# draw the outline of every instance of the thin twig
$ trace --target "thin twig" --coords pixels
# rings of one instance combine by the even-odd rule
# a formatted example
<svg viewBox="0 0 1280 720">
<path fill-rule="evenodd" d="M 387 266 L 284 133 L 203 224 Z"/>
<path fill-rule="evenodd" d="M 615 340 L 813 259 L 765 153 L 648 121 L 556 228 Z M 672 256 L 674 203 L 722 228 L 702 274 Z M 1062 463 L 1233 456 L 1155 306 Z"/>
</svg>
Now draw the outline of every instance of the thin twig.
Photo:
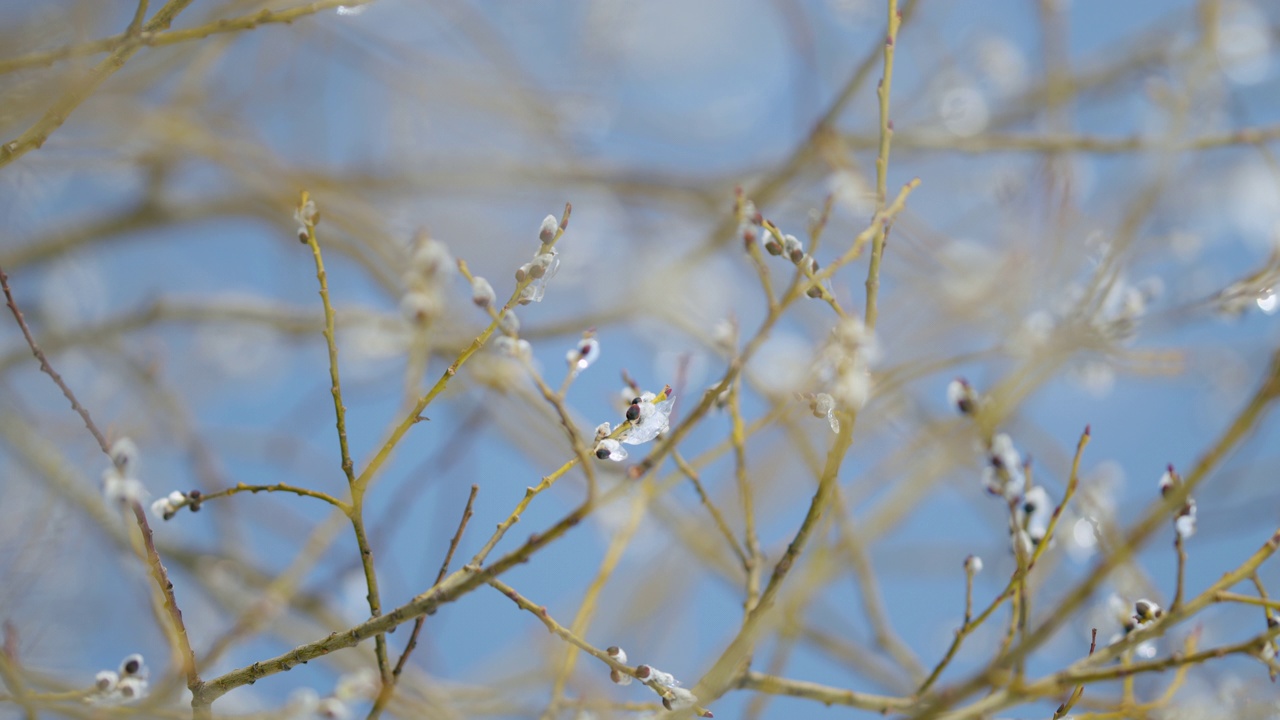
<svg viewBox="0 0 1280 720">
<path fill-rule="evenodd" d="M 201 505 L 209 501 L 247 492 L 253 494 L 261 492 L 274 493 L 286 493 L 321 500 L 341 510 L 345 514 L 349 513 L 350 505 L 326 493 L 284 483 L 278 483 L 270 485 L 250 485 L 243 483 L 237 483 L 236 485 L 222 490 L 201 495 L 197 502 Z M 192 505 L 196 502 L 188 500 L 184 505 Z"/>
<path fill-rule="evenodd" d="M 1052 720 L 1059 720 L 1067 715 L 1075 704 L 1078 702 L 1084 691 L 1084 683 L 1079 683 L 1073 691 L 1067 700 L 1058 707 L 1053 715 Z M 1089 649 L 1089 655 L 1092 656 L 1096 648 L 1097 632 L 1097 628 L 1092 628 L 1091 633 L 1091 641 Z"/>
<path fill-rule="evenodd" d="M 759 599 L 761 565 L 762 557 L 756 523 L 753 493 L 749 480 L 745 447 L 745 435 L 740 402 L 741 384 L 741 375 L 729 386 L 729 400 L 728 404 L 731 417 L 731 441 L 733 445 L 735 474 L 745 525 L 744 530 L 746 558 L 744 566 L 747 572 L 745 610 L 748 615 L 753 611 Z"/>
<path fill-rule="evenodd" d="M 0 653 L 0 680 L 9 690 L 12 696 L 8 699 L 22 708 L 24 720 L 38 720 L 37 707 L 30 695 L 15 658 L 7 650 Z"/>
<path fill-rule="evenodd" d="M 312 251 L 325 319 L 324 333 L 328 354 L 332 396 L 335 412 L 342 470 L 348 481 L 352 501 L 346 509 L 356 538 L 367 589 L 367 600 L 371 616 L 376 618 L 382 610 L 373 552 L 368 540 L 363 518 L 364 494 L 368 483 L 357 483 L 348 444 L 335 331 L 334 311 L 329 297 L 326 272 L 316 234 L 316 225 L 320 215 L 306 190 L 300 193 L 297 216 L 302 223 L 302 237 Z M 375 638 L 375 654 L 382 682 L 386 685 L 392 681 L 385 636 L 379 633 Z"/>
<path fill-rule="evenodd" d="M 6 297 L 7 304 L 23 334 L 28 346 L 40 364 L 40 369 L 50 377 L 70 403 L 72 409 L 80 415 L 86 427 L 98 443 L 104 454 L 111 456 L 110 444 L 91 418 L 89 411 L 81 405 L 74 394 L 59 374 L 54 370 L 44 353 L 34 339 L 22 313 L 15 301 L 8 282 L 8 277 L 0 267 L 0 284 Z"/>
<path fill-rule="evenodd" d="M 355 486 L 362 487 L 369 483 L 388 459 L 406 432 L 421 420 L 421 414 L 447 386 L 460 367 L 482 348 L 497 328 L 502 315 L 516 305 L 523 291 L 533 281 L 532 274 L 517 283 L 511 296 L 487 327 L 463 350 L 427 393 L 421 397 L 405 416 L 403 420 L 393 428 L 380 448 L 356 479 Z M 572 205 L 567 202 L 562 218 L 553 238 L 539 247 L 539 254 L 548 253 L 563 236 L 572 212 Z"/>
<path fill-rule="evenodd" d="M 169 576 L 154 545 L 153 535 L 146 514 L 140 503 L 135 501 L 130 504 L 145 547 L 145 559 L 154 582 L 162 597 L 164 606 L 173 624 L 171 629 L 187 680 L 188 687 L 194 691 L 201 683 L 196 667 L 195 658 Z M 9 307 L 35 357 L 40 363 L 42 370 L 51 377 L 80 416 L 104 453 L 110 459 L 111 450 L 104 436 L 93 421 L 88 410 L 81 405 L 71 389 L 54 369 L 34 339 L 14 298 L 5 273 L 0 268 L 0 286 L 3 290 Z"/>
<path fill-rule="evenodd" d="M 702 504 L 706 507 L 720 533 L 725 539 L 741 566 L 746 570 L 748 562 L 746 554 L 721 513 L 709 498 L 696 469 L 677 451 L 673 451 L 672 458 L 678 469 L 682 473 L 689 479 Z"/>
<path fill-rule="evenodd" d="M 152 47 L 166 46 L 203 38 L 218 34 L 238 32 L 269 24 L 287 24 L 306 16 L 343 6 L 351 7 L 369 4 L 374 0 L 322 0 L 284 10 L 276 11 L 266 9 L 242 16 L 217 20 L 192 28 L 159 32 L 136 32 L 137 15 L 127 32 L 87 42 L 0 60 L 0 74 L 28 68 L 47 67 L 63 60 L 111 51 L 133 35 L 141 45 Z M 145 12 L 146 2 L 140 2 L 140 8 Z"/>
<path fill-rule="evenodd" d="M 775 677 L 756 672 L 747 672 L 736 683 L 736 688 L 771 694 L 809 699 L 827 705 L 841 705 L 886 714 L 908 711 L 913 703 L 912 699 L 877 695 L 821 685 L 816 683 Z"/>
<path fill-rule="evenodd" d="M 338 349 L 336 344 L 335 315 L 330 299 L 327 282 L 327 276 L 316 234 L 317 213 L 308 192 L 303 190 L 299 200 L 299 211 L 303 221 L 306 242 L 313 253 L 320 295 L 323 307 L 325 324 L 323 332 L 328 352 L 332 399 L 334 404 L 341 459 L 341 467 L 348 480 L 349 485 L 355 485 L 354 467 L 348 445 L 345 417 L 345 407 L 343 402 L 339 370 Z M 353 493 L 353 503 L 358 502 Z M 304 210 L 310 206 L 310 211 Z"/>
<path fill-rule="evenodd" d="M 902 19 L 897 0 L 888 0 L 888 13 L 887 32 L 883 53 L 883 74 L 877 90 L 879 105 L 879 146 L 876 161 L 876 210 L 878 216 L 884 212 L 887 201 L 887 181 L 888 165 L 894 125 L 890 119 L 890 97 L 893 77 L 894 61 L 897 38 Z M 878 318 L 878 297 L 880 268 L 889 226 L 889 220 L 881 220 L 876 226 L 866 283 L 865 323 L 868 329 L 875 330 Z"/>
<path fill-rule="evenodd" d="M 1179 532 L 1175 531 L 1175 536 L 1174 543 L 1177 561 L 1175 594 L 1170 606 L 1171 609 L 1177 608 L 1183 602 L 1185 579 L 1185 570 L 1187 559 L 1183 535 Z"/>
<path fill-rule="evenodd" d="M 113 45 L 111 54 L 92 69 L 85 78 L 76 83 L 38 120 L 17 138 L 0 146 L 0 169 L 32 150 L 43 146 L 51 134 L 63 125 L 72 112 L 87 100 L 105 80 L 121 68 L 142 46 L 142 33 L 126 33 L 120 42 Z M 153 32 L 167 28 L 175 16 L 188 6 L 194 0 L 170 0 L 141 28 L 145 32 Z"/>
<path fill-rule="evenodd" d="M 927 692 L 954 657 L 964 639 L 989 618 L 992 613 L 1006 600 L 1013 596 L 1050 543 L 1065 506 L 1074 494 L 1079 482 L 1079 467 L 1083 452 L 1091 437 L 1090 427 L 1087 425 L 1078 443 L 1066 489 L 1062 501 L 1056 506 L 1045 534 L 1028 561 L 1024 565 L 1019 554 L 1019 567 L 1014 572 L 1004 590 L 973 621 L 966 621 L 956 633 L 948 650 L 926 680 L 917 691 L 916 695 L 920 696 Z"/>
<path fill-rule="evenodd" d="M 834 493 L 839 470 L 852 441 L 855 422 L 852 414 L 842 413 L 840 430 L 831 447 L 815 493 L 804 518 L 787 548 L 776 564 L 757 605 L 746 616 L 736 636 L 726 647 L 712 666 L 699 681 L 694 691 L 696 695 L 709 699 L 718 697 L 736 682 L 736 673 L 743 659 L 749 656 L 756 643 L 765 615 L 773 606 L 782 584 L 796 561 L 803 553 Z"/>
<path fill-rule="evenodd" d="M 599 649 L 587 642 L 570 629 L 558 623 L 549 613 L 546 607 L 537 605 L 522 595 L 512 587 L 495 578 L 488 578 L 487 583 L 516 603 L 519 607 L 533 614 L 546 626 L 549 631 L 571 644 L 598 659 L 610 668 L 642 681 L 665 699 L 664 689 L 655 683 L 648 682 L 638 673 L 637 669 L 616 661 L 606 652 Z M 695 707 L 694 712 L 699 715 L 710 717 L 710 713 L 703 708 Z"/>
<path fill-rule="evenodd" d="M 625 525 L 613 535 L 595 576 L 586 591 L 569 629 L 579 637 L 584 636 L 594 616 L 600 594 L 616 569 L 626 549 L 634 538 L 653 497 L 653 483 L 647 483 L 642 491 L 633 498 L 630 514 Z M 566 654 L 553 682 L 552 697 L 542 717 L 547 720 L 557 717 L 556 712 L 568 681 L 576 665 L 577 654 L 570 649 Z"/>
<path fill-rule="evenodd" d="M 383 685 L 368 716 L 368 720 L 376 720 L 389 702 L 403 670 L 409 658 L 416 646 L 421 629 L 425 621 L 426 614 L 417 618 L 404 649 L 392 672 L 392 682 Z M 454 554 L 459 545 L 468 523 L 473 514 L 473 505 L 479 489 L 478 484 L 472 484 L 462 516 L 450 543 L 433 586 L 439 584 L 447 574 Z"/>
</svg>

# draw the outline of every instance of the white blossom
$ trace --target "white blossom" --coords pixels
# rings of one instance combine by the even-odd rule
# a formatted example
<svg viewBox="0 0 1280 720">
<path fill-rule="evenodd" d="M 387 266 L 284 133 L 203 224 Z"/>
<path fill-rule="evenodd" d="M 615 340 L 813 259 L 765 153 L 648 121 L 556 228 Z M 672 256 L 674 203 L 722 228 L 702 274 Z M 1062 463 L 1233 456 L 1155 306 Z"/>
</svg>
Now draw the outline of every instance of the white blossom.
<svg viewBox="0 0 1280 720">
<path fill-rule="evenodd" d="M 150 508 L 151 512 L 156 518 L 166 521 L 170 519 L 176 511 L 176 509 L 168 498 L 162 498 L 153 502 Z"/>
<path fill-rule="evenodd" d="M 542 222 L 539 231 L 539 239 L 544 244 L 552 242 L 555 238 L 556 233 L 559 229 L 559 224 L 554 215 L 547 215 Z"/>
<path fill-rule="evenodd" d="M 1020 526 L 1024 527 L 1032 543 L 1039 544 L 1044 538 L 1047 533 L 1053 510 L 1052 504 L 1046 491 L 1042 486 L 1038 485 L 1026 492 L 1016 514 Z"/>
<path fill-rule="evenodd" d="M 557 272 L 560 262 L 557 251 L 553 247 L 546 252 L 535 255 L 533 261 L 522 268 L 527 276 L 534 279 L 522 292 L 520 298 L 521 305 L 530 302 L 540 302 L 545 294 L 546 284 Z"/>
<path fill-rule="evenodd" d="M 499 352 L 519 360 L 530 360 L 532 357 L 532 350 L 531 345 L 527 340 L 514 338 L 507 336 L 502 336 L 494 340 L 494 348 Z"/>
<path fill-rule="evenodd" d="M 95 676 L 95 687 L 100 691 L 107 691 L 115 687 L 119 680 L 119 676 L 115 671 L 109 670 L 101 670 Z"/>
<path fill-rule="evenodd" d="M 1159 618 L 1163 615 L 1163 611 L 1159 605 L 1153 601 L 1144 598 L 1136 601 L 1134 605 L 1134 619 L 1141 625 L 1151 622 Z"/>
<path fill-rule="evenodd" d="M 669 417 L 675 404 L 669 386 L 659 397 L 649 391 L 634 399 L 627 411 L 627 418 L 630 423 L 619 439 L 626 444 L 636 445 L 648 442 L 667 431 L 670 425 Z"/>
<path fill-rule="evenodd" d="M 138 479 L 125 475 L 117 468 L 113 466 L 105 471 L 103 475 L 103 491 L 106 502 L 111 505 L 140 503 L 144 501 L 147 494 L 144 486 Z"/>
<path fill-rule="evenodd" d="M 595 437 L 597 441 L 601 440 L 610 435 L 612 431 L 612 427 L 610 423 L 606 421 L 597 426 L 595 433 Z"/>
<path fill-rule="evenodd" d="M 870 398 L 872 387 L 872 381 L 870 371 L 865 368 L 856 366 L 848 368 L 840 374 L 837 380 L 831 387 L 832 395 L 845 405 L 853 409 L 861 409 Z"/>
<path fill-rule="evenodd" d="M 610 659 L 617 663 L 625 665 L 628 659 L 625 651 L 619 647 L 615 646 L 611 646 L 606 649 L 606 653 Z M 610 674 L 611 680 L 615 683 L 624 686 L 631 684 L 633 679 L 630 675 L 617 669 L 611 669 Z"/>
<path fill-rule="evenodd" d="M 795 236 L 787 234 L 783 238 L 782 251 L 794 262 L 798 262 L 805 256 L 803 245 Z"/>
<path fill-rule="evenodd" d="M 649 665 L 640 665 L 637 669 L 637 675 L 646 683 L 659 688 L 674 688 L 680 685 L 679 681 L 672 675 L 657 669 Z"/>
<path fill-rule="evenodd" d="M 690 691 L 681 687 L 668 687 L 666 697 L 664 695 L 663 704 L 668 710 L 675 711 L 686 709 L 695 706 L 697 702 L 697 697 Z"/>
<path fill-rule="evenodd" d="M 831 395 L 824 393 L 817 393 L 811 400 L 810 407 L 812 414 L 816 417 L 825 417 L 832 431 L 838 434 L 840 431 L 840 421 L 836 414 L 836 405 L 834 400 Z"/>
<path fill-rule="evenodd" d="M 1111 611 L 1122 625 L 1122 631 L 1110 638 L 1109 644 L 1114 644 L 1122 640 L 1132 632 L 1153 622 L 1162 616 L 1163 612 L 1159 605 L 1152 601 L 1145 599 L 1139 599 L 1131 606 L 1127 605 L 1123 599 L 1113 594 L 1109 600 Z M 1134 652 L 1139 658 L 1148 659 L 1156 655 L 1156 644 L 1151 640 L 1146 640 L 1136 646 Z"/>
<path fill-rule="evenodd" d="M 628 457 L 628 453 L 626 449 L 622 447 L 617 439 L 606 438 L 599 441 L 595 446 L 594 453 L 598 459 L 606 459 L 617 462 L 620 462 Z"/>
<path fill-rule="evenodd" d="M 1185 540 L 1189 538 L 1195 533 L 1196 527 L 1196 502 L 1192 499 L 1188 499 L 1183 508 L 1175 519 L 1175 530 L 1179 537 Z"/>
<path fill-rule="evenodd" d="M 403 317 L 409 321 L 419 323 L 427 322 L 438 315 L 443 308 L 443 303 L 439 297 L 438 293 L 415 289 L 407 292 L 401 298 L 400 307 Z"/>
<path fill-rule="evenodd" d="M 132 473 L 137 471 L 139 451 L 135 443 L 129 437 L 122 437 L 114 442 L 110 448 L 110 456 L 115 467 L 122 473 Z"/>
<path fill-rule="evenodd" d="M 314 200 L 308 199 L 306 203 L 296 208 L 293 216 L 298 225 L 296 233 L 301 241 L 306 242 L 309 237 L 309 228 L 315 225 L 318 214 L 317 207 Z"/>
<path fill-rule="evenodd" d="M 598 359 L 600 352 L 599 342 L 593 337 L 584 337 L 578 344 L 566 353 L 566 360 L 570 366 L 571 373 L 575 374 L 587 368 Z"/>
<path fill-rule="evenodd" d="M 731 354 L 736 350 L 738 335 L 738 328 L 735 321 L 728 319 L 722 319 L 713 327 L 710 338 L 713 345 L 718 349 L 727 354 Z"/>
<path fill-rule="evenodd" d="M 988 462 L 983 472 L 983 483 L 989 493 L 1002 496 L 1009 501 L 1021 495 L 1025 484 L 1025 476 L 1023 471 L 1021 457 L 1007 434 L 1002 433 L 995 436 L 988 451 Z"/>
<path fill-rule="evenodd" d="M 348 720 L 353 717 L 352 711 L 347 703 L 340 699 L 335 697 L 321 699 L 316 710 L 316 714 L 321 717 L 330 720 Z"/>
<path fill-rule="evenodd" d="M 983 570 L 984 566 L 982 559 L 976 555 L 968 555 L 964 562 L 964 567 L 967 573 L 971 575 L 979 574 Z"/>
<path fill-rule="evenodd" d="M 819 354 L 814 367 L 815 375 L 828 389 L 829 393 L 842 408 L 852 411 L 860 409 L 869 399 L 872 389 L 870 367 L 879 357 L 878 344 L 874 336 L 858 318 L 852 316 L 840 321 L 833 330 L 829 341 Z"/>
<path fill-rule="evenodd" d="M 442 242 L 424 235 L 419 235 L 410 262 L 412 270 L 424 277 L 451 274 L 456 268 L 455 262 L 446 245 Z"/>
<path fill-rule="evenodd" d="M 118 672 L 121 677 L 146 677 L 148 673 L 145 663 L 144 657 L 138 653 L 133 653 L 122 659 Z"/>
<path fill-rule="evenodd" d="M 295 221 L 300 225 L 314 225 L 318 214 L 316 203 L 312 199 L 308 199 L 306 203 L 295 209 L 294 216 Z"/>
<path fill-rule="evenodd" d="M 94 686 L 95 693 L 86 698 L 87 702 L 97 705 L 117 705 L 131 703 L 146 697 L 148 690 L 148 672 L 142 655 L 136 653 L 125 656 L 120 665 L 118 671 L 102 670 L 95 675 Z"/>
<path fill-rule="evenodd" d="M 148 690 L 148 681 L 139 677 L 123 677 L 117 684 L 115 690 L 121 698 L 121 702 L 126 703 L 133 702 L 146 697 Z"/>
<path fill-rule="evenodd" d="M 978 404 L 978 396 L 967 381 L 963 378 L 956 378 L 949 383 L 947 389 L 947 398 L 948 404 L 962 414 L 968 415 L 974 413 Z"/>
<path fill-rule="evenodd" d="M 473 303 L 482 308 L 488 308 L 496 302 L 496 294 L 491 284 L 484 278 L 480 276 L 474 276 L 471 281 L 472 297 Z"/>
<path fill-rule="evenodd" d="M 520 328 L 520 322 L 514 310 L 506 310 L 500 318 L 498 326 L 501 331 L 508 335 L 513 335 L 517 334 Z"/>
</svg>

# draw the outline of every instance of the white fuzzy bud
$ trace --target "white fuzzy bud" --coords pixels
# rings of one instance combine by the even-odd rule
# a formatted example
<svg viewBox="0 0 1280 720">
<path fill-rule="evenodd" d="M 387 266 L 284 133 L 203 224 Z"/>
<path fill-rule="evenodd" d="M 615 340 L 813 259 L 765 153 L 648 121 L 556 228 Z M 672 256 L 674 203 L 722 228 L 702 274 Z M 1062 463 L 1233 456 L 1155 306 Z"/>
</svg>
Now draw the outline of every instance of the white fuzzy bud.
<svg viewBox="0 0 1280 720">
<path fill-rule="evenodd" d="M 145 488 L 140 481 L 135 478 L 123 474 L 118 468 L 113 466 L 105 471 L 103 475 L 103 491 L 106 502 L 111 505 L 140 503 L 144 501 L 147 494 Z"/>
<path fill-rule="evenodd" d="M 783 239 L 782 250 L 793 262 L 799 262 L 805 256 L 803 245 L 794 235 L 785 235 Z"/>
<path fill-rule="evenodd" d="M 1163 611 L 1157 603 L 1144 598 L 1136 601 L 1134 607 L 1135 613 L 1134 617 L 1140 624 L 1150 622 L 1159 618 L 1163 615 Z"/>
<path fill-rule="evenodd" d="M 518 334 L 520 327 L 520 322 L 513 310 L 507 310 L 500 318 L 498 327 L 504 334 L 513 335 Z"/>
<path fill-rule="evenodd" d="M 1196 525 L 1197 506 L 1194 500 L 1189 498 L 1175 519 L 1175 530 L 1180 538 L 1184 540 L 1188 539 L 1195 533 Z"/>
<path fill-rule="evenodd" d="M 968 415 L 973 414 L 977 406 L 977 395 L 967 381 L 962 378 L 956 378 L 949 383 L 947 389 L 948 404 L 962 414 Z"/>
<path fill-rule="evenodd" d="M 1042 541 L 1047 533 L 1052 514 L 1052 505 L 1046 490 L 1038 485 L 1027 491 L 1024 497 L 1018 515 L 1019 522 L 1024 525 L 1032 542 L 1038 544 Z"/>
<path fill-rule="evenodd" d="M 983 569 L 984 565 L 982 559 L 976 555 L 968 555 L 964 562 L 964 568 L 969 575 L 978 575 Z"/>
<path fill-rule="evenodd" d="M 106 692 L 112 690 L 117 684 L 119 680 L 119 676 L 116 672 L 109 670 L 102 670 L 97 673 L 95 677 L 95 687 L 100 692 Z"/>
<path fill-rule="evenodd" d="M 694 707 L 697 702 L 697 697 L 690 691 L 681 687 L 668 687 L 666 696 L 663 699 L 663 704 L 669 711 L 677 711 Z"/>
<path fill-rule="evenodd" d="M 836 404 L 834 398 L 830 395 L 826 393 L 817 393 L 811 400 L 810 407 L 812 414 L 816 417 L 825 417 L 829 425 L 833 432 L 838 434 L 840 431 L 840 421 L 836 414 Z"/>
<path fill-rule="evenodd" d="M 115 687 L 115 690 L 122 702 L 127 703 L 135 701 L 146 697 L 148 690 L 148 682 L 142 678 L 136 677 L 122 677 Z"/>
<path fill-rule="evenodd" d="M 488 308 L 496 302 L 496 295 L 494 290 L 490 283 L 484 278 L 479 276 L 474 276 L 471 283 L 472 295 L 473 303 L 482 308 Z"/>
<path fill-rule="evenodd" d="M 628 457 L 628 453 L 618 440 L 606 438 L 599 441 L 594 448 L 594 453 L 597 458 L 602 460 L 607 459 L 616 462 L 620 462 Z"/>
<path fill-rule="evenodd" d="M 417 246 L 411 257 L 411 268 L 422 277 L 428 277 L 436 275 L 447 275 L 456 270 L 456 264 L 448 248 L 444 243 L 421 234 L 417 240 Z"/>
<path fill-rule="evenodd" d="M 119 675 L 122 677 L 137 676 L 144 676 L 146 672 L 145 660 L 141 654 L 133 653 L 125 657 L 121 662 L 119 669 Z"/>
<path fill-rule="evenodd" d="M 114 465 L 123 473 L 128 474 L 137 471 L 139 451 L 137 446 L 130 438 L 124 437 L 115 441 L 110 448 L 110 456 Z"/>
<path fill-rule="evenodd" d="M 556 233 L 559 229 L 559 224 L 556 218 L 552 215 L 547 215 L 542 222 L 539 231 L 539 239 L 544 244 L 552 242 L 555 238 Z"/>
<path fill-rule="evenodd" d="M 168 498 L 162 498 L 153 502 L 150 508 L 152 515 L 163 521 L 171 519 L 176 509 Z"/>
<path fill-rule="evenodd" d="M 320 717 L 330 720 L 349 720 L 353 716 L 350 708 L 347 703 L 336 697 L 329 697 L 321 700 L 316 709 L 316 714 Z"/>
<path fill-rule="evenodd" d="M 600 356 L 600 344 L 594 337 L 586 337 L 566 353 L 566 360 L 575 374 L 589 367 Z"/>
<path fill-rule="evenodd" d="M 417 290 L 413 290 L 406 293 L 401 299 L 400 308 L 404 318 L 412 322 L 422 323 L 428 321 L 437 315 L 442 308 L 441 304 L 434 294 Z"/>
<path fill-rule="evenodd" d="M 318 212 L 316 204 L 314 200 L 308 199 L 306 203 L 295 209 L 294 218 L 297 223 L 305 229 L 305 227 L 314 225 L 318 216 Z"/>
</svg>

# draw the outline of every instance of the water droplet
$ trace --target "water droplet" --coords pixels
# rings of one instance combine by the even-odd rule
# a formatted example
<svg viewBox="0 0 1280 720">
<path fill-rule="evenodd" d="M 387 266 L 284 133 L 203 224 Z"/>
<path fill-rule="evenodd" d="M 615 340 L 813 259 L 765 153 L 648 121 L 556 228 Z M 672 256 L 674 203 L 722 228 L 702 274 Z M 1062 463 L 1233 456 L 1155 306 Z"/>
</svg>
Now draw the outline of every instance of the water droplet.
<svg viewBox="0 0 1280 720">
<path fill-rule="evenodd" d="M 1256 303 L 1260 310 L 1269 315 L 1274 314 L 1280 309 L 1280 296 L 1278 296 L 1273 288 L 1268 288 L 1261 292 L 1256 300 Z"/>
</svg>

